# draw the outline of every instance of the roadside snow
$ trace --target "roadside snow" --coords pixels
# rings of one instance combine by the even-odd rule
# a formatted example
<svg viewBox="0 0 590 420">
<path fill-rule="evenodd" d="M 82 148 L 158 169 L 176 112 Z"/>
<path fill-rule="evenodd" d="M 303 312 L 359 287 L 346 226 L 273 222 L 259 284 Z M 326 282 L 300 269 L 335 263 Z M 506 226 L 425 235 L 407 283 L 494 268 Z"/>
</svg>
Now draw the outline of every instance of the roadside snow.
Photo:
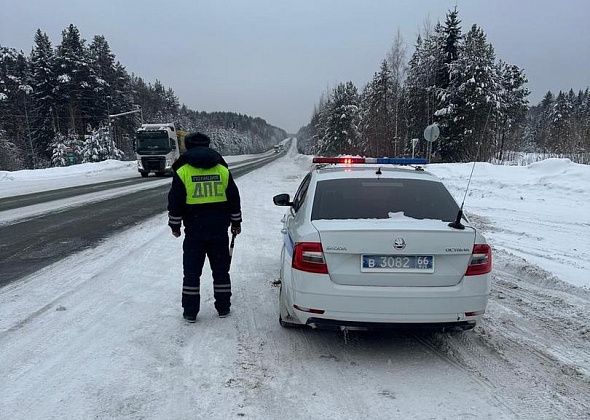
<svg viewBox="0 0 590 420">
<path fill-rule="evenodd" d="M 522 167 L 477 163 L 465 205 L 466 214 L 478 225 L 484 229 L 486 237 L 495 249 L 504 250 L 554 274 L 561 280 L 573 285 L 590 288 L 590 166 L 573 163 L 567 159 L 550 159 Z M 472 164 L 430 164 L 426 169 L 441 178 L 460 204 L 462 200 Z"/>
<path fill-rule="evenodd" d="M 122 179 L 139 177 L 136 161 L 107 160 L 102 162 L 86 163 L 64 167 L 60 167 L 32 170 L 8 171 L 0 171 L 0 198 L 9 197 L 43 191 L 97 183 Z M 268 155 L 273 155 L 273 151 L 260 154 L 225 156 L 225 160 L 229 163 L 235 163 Z"/>
<path fill-rule="evenodd" d="M 60 167 L 32 170 L 8 171 L 0 171 L 0 198 L 20 195 L 42 191 L 115 180 L 139 176 L 137 172 L 137 163 L 133 161 L 106 160 L 102 162 L 81 164 L 64 167 Z"/>
</svg>

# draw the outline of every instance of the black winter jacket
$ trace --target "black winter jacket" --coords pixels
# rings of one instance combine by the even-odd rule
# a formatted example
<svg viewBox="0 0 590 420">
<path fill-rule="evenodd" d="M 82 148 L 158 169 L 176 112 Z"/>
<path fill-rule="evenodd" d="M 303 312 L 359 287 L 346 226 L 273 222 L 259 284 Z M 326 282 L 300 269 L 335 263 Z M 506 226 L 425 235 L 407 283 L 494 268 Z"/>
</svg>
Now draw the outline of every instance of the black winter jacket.
<svg viewBox="0 0 590 420">
<path fill-rule="evenodd" d="M 182 221 L 188 234 L 214 235 L 226 232 L 230 224 L 238 225 L 242 222 L 239 191 L 230 172 L 228 185 L 226 191 L 227 201 L 222 203 L 194 204 L 186 204 L 186 187 L 176 172 L 181 167 L 186 164 L 199 168 L 208 169 L 220 164 L 226 167 L 229 167 L 222 156 L 216 151 L 208 147 L 195 147 L 186 151 L 173 165 L 173 178 L 171 188 L 168 195 L 169 224 L 173 231 L 179 231 Z"/>
</svg>

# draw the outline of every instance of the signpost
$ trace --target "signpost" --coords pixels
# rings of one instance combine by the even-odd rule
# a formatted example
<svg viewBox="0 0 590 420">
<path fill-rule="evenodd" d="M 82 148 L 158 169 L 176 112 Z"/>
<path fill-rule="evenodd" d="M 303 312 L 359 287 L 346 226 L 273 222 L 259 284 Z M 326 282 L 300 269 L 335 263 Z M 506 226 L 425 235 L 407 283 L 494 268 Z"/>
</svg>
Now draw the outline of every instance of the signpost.
<svg viewBox="0 0 590 420">
<path fill-rule="evenodd" d="M 427 152 L 428 156 L 428 161 L 430 162 L 431 155 L 432 151 L 432 143 L 437 140 L 440 135 L 440 130 L 437 124 L 433 123 L 425 128 L 423 135 L 424 135 L 424 139 L 428 142 Z"/>
</svg>

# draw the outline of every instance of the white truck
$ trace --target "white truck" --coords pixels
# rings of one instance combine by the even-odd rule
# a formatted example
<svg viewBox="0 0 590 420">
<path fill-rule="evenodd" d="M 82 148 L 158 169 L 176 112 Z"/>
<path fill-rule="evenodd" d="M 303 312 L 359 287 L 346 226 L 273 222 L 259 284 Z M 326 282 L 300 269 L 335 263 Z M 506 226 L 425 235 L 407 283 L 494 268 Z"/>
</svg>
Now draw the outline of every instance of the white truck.
<svg viewBox="0 0 590 420">
<path fill-rule="evenodd" d="M 180 148 L 176 129 L 173 123 L 162 123 L 158 124 L 143 124 L 136 132 L 136 137 L 135 148 L 138 166 L 138 170 L 142 177 L 147 177 L 152 171 L 157 176 L 162 176 L 171 174 L 172 170 L 172 164 L 177 160 L 180 155 Z"/>
</svg>

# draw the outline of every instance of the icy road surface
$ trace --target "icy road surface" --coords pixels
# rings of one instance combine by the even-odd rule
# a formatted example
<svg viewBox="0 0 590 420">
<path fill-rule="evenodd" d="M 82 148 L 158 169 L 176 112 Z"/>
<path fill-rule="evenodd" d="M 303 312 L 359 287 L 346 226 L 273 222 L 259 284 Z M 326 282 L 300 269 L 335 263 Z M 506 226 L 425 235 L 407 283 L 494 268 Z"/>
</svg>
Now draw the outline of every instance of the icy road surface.
<svg viewBox="0 0 590 420">
<path fill-rule="evenodd" d="M 309 159 L 290 152 L 290 156 L 237 179 L 244 201 L 244 232 L 237 240 L 232 269 L 233 289 L 232 317 L 219 320 L 213 307 L 210 273 L 202 277 L 202 310 L 196 324 L 185 324 L 181 316 L 181 242 L 170 235 L 164 214 L 112 238 L 95 249 L 81 252 L 0 290 L 0 414 L 9 419 L 50 418 L 250 418 L 425 418 L 584 418 L 590 416 L 589 292 L 552 279 L 544 282 L 549 274 L 503 251 L 496 254 L 496 271 L 489 311 L 480 327 L 465 334 L 351 333 L 347 343 L 339 333 L 280 329 L 276 304 L 278 289 L 271 285 L 278 273 L 282 208 L 272 206 L 272 195 L 283 192 L 293 193 L 309 166 Z"/>
<path fill-rule="evenodd" d="M 9 197 L 64 188 L 125 179 L 136 179 L 140 177 L 137 168 L 137 161 L 106 160 L 102 162 L 86 163 L 64 167 L 57 167 L 33 170 L 5 171 L 0 171 L 0 198 Z M 243 162 L 262 157 L 274 155 L 274 149 L 260 154 L 223 156 L 228 164 Z"/>
</svg>

